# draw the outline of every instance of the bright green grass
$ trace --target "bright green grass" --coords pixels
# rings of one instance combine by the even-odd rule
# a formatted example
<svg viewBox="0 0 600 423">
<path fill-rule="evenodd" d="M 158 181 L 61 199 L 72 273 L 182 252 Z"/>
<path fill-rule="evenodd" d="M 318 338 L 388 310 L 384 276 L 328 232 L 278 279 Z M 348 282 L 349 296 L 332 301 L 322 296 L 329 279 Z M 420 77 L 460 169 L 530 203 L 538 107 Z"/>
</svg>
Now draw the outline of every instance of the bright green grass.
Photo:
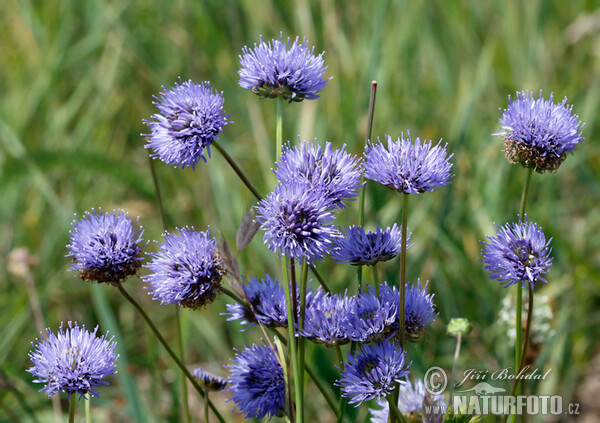
<svg viewBox="0 0 600 423">
<path fill-rule="evenodd" d="M 110 331 L 122 339 L 119 374 L 91 405 L 97 421 L 177 420 L 177 385 L 168 359 L 136 315 L 109 286 L 89 287 L 68 270 L 65 246 L 73 214 L 94 208 L 124 208 L 141 219 L 147 239 L 159 239 L 161 232 L 142 134 L 148 130 L 141 122 L 153 113 L 152 96 L 178 79 L 209 80 L 225 97 L 225 107 L 234 122 L 220 141 L 263 192 L 270 190 L 274 139 L 275 102 L 260 100 L 237 85 L 237 57 L 244 45 L 257 42 L 260 34 L 266 37 L 305 35 L 324 55 L 331 81 L 319 100 L 284 106 L 284 139 L 326 139 L 357 153 L 362 152 L 370 81 L 379 81 L 373 135 L 399 137 L 402 131 L 436 141 L 443 137 L 454 157 L 454 183 L 438 192 L 412 198 L 409 223 L 414 243 L 408 254 L 408 279 L 429 279 L 441 314 L 425 342 L 410 352 L 415 374 L 420 375 L 432 364 L 450 367 L 454 341 L 443 334 L 449 317 L 465 316 L 474 322 L 474 330 L 465 340 L 458 373 L 467 368 L 491 369 L 512 365 L 512 355 L 494 323 L 504 291 L 481 270 L 479 241 L 493 232 L 492 221 L 501 224 L 516 217 L 525 170 L 507 164 L 501 152 L 502 141 L 489 135 L 498 130 L 499 107 L 506 107 L 508 95 L 522 89 L 553 91 L 557 100 L 566 95 L 583 121 L 585 142 L 556 174 L 534 175 L 527 214 L 543 226 L 552 241 L 555 263 L 543 291 L 553 299 L 556 335 L 541 353 L 539 365 L 553 368 L 552 378 L 537 389 L 571 398 L 600 337 L 600 245 L 598 115 L 600 96 L 600 63 L 597 56 L 599 32 L 577 34 L 584 26 L 572 24 L 593 10 L 593 1 L 440 1 L 323 2 L 225 1 L 119 1 L 73 0 L 53 1 L 3 0 L 0 4 L 0 283 L 0 370 L 13 389 L 0 389 L 0 422 L 14 419 L 52 421 L 50 403 L 31 381 L 27 352 L 38 331 L 31 317 L 27 291 L 20 277 L 7 271 L 6 259 L 13 247 L 26 246 L 39 261 L 32 270 L 46 324 L 56 329 L 61 321 L 75 320 Z M 215 149 L 211 160 L 191 172 L 157 165 L 170 226 L 193 225 L 220 233 L 234 246 L 236 226 L 254 201 Z M 260 333 L 240 333 L 238 324 L 223 322 L 224 299 L 201 311 L 184 313 L 189 361 L 222 374 L 233 349 L 258 340 Z M 400 196 L 369 184 L 366 223 L 388 225 L 400 218 Z M 258 238 L 238 257 L 245 277 L 278 271 L 278 263 Z M 152 302 L 137 278 L 126 283 L 173 341 L 172 311 Z M 340 289 L 354 286 L 355 270 L 327 263 L 318 265 L 330 284 Z M 332 359 L 332 352 L 313 347 L 307 356 L 316 358 L 322 377 L 334 381 L 337 371 L 323 363 L 323 354 Z M 308 416 L 327 415 L 323 401 L 317 397 Z M 225 415 L 232 408 L 223 395 L 213 399 Z M 388 280 L 394 280 L 398 264 L 393 260 L 384 269 Z M 341 216 L 342 223 L 356 222 L 356 207 Z M 201 403 L 193 399 L 194 415 L 200 421 Z"/>
</svg>

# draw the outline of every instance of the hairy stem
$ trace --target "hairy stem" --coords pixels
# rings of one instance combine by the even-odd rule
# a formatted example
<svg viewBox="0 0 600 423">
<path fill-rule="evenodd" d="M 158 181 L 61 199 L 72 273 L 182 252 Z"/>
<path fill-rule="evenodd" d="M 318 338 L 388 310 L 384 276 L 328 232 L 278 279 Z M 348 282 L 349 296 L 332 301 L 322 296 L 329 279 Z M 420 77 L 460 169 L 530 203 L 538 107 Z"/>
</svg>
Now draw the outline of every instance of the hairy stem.
<svg viewBox="0 0 600 423">
<path fill-rule="evenodd" d="M 241 169 L 234 160 L 218 142 L 213 142 L 212 144 L 221 154 L 232 168 L 237 175 L 244 184 L 254 196 L 257 200 L 261 200 L 262 197 Z"/>
</svg>

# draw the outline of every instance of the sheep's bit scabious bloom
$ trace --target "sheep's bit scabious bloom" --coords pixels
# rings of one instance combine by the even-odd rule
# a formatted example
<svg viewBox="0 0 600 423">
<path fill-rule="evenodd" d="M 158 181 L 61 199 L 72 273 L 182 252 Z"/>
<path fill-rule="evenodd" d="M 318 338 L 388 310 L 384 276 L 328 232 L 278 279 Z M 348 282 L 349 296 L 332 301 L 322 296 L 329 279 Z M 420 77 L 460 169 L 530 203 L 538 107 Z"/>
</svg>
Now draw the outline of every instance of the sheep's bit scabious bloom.
<svg viewBox="0 0 600 423">
<path fill-rule="evenodd" d="M 209 82 L 203 82 L 199 85 L 189 81 L 184 82 L 180 80 L 171 90 L 167 90 L 163 86 L 163 91 L 154 103 L 160 111 L 152 116 L 152 120 L 143 120 L 152 132 L 141 135 L 149 137 L 145 147 L 152 150 L 151 156 L 160 159 L 168 165 L 184 168 L 189 167 L 194 168 L 200 158 L 206 163 L 205 149 L 210 158 L 210 145 L 230 122 L 223 108 L 224 99 L 222 93 L 218 93 L 212 89 Z"/>
<path fill-rule="evenodd" d="M 69 399 L 73 393 L 85 398 L 87 394 L 96 397 L 99 393 L 93 388 L 109 383 L 104 379 L 116 373 L 116 361 L 118 356 L 114 351 L 116 343 L 112 342 L 112 338 L 108 339 L 108 334 L 97 337 L 98 326 L 91 332 L 87 331 L 84 326 L 80 327 L 70 322 L 65 330 L 62 325 L 56 335 L 49 328 L 40 334 L 41 338 L 32 343 L 34 349 L 28 354 L 33 364 L 27 371 L 38 378 L 34 382 L 47 384 L 40 390 L 45 392 L 49 397 L 61 392 L 69 393 Z"/>
<path fill-rule="evenodd" d="M 67 246 L 70 252 L 67 256 L 73 257 L 73 263 L 70 270 L 79 271 L 82 279 L 88 281 L 106 282 L 115 285 L 121 282 L 129 276 L 136 274 L 141 265 L 141 252 L 145 244 L 142 238 L 143 228 L 137 226 L 137 221 L 133 223 L 128 214 L 122 210 L 105 213 L 100 209 L 99 211 L 85 212 L 82 218 L 77 219 L 72 222 L 73 229 L 70 233 L 70 240 Z"/>
<path fill-rule="evenodd" d="M 567 100 L 566 96 L 560 104 L 553 104 L 553 93 L 548 100 L 544 99 L 541 91 L 538 99 L 533 99 L 533 93 L 528 92 L 517 92 L 516 99 L 512 100 L 509 95 L 509 104 L 499 120 L 502 125 L 501 130 L 493 135 L 502 136 L 504 140 L 504 152 L 509 163 L 518 163 L 539 173 L 556 171 L 566 157 L 567 153 L 573 153 L 577 144 L 583 140 L 581 130 L 583 123 L 578 120 L 578 116 L 572 113 L 572 106 L 566 105 Z"/>
<path fill-rule="evenodd" d="M 251 90 L 262 98 L 275 98 L 280 96 L 290 102 L 299 102 L 305 99 L 310 100 L 318 98 L 320 92 L 327 84 L 328 79 L 322 78 L 327 67 L 324 66 L 323 53 L 317 56 L 313 55 L 314 47 L 309 48 L 305 38 L 300 44 L 298 36 L 291 45 L 289 37 L 285 42 L 281 33 L 280 40 L 274 39 L 268 42 L 264 42 L 261 36 L 259 44 L 254 44 L 253 50 L 245 46 L 240 57 L 241 68 L 238 72 L 240 79 L 239 86 Z"/>
<path fill-rule="evenodd" d="M 484 269 L 488 270 L 492 279 L 497 279 L 504 288 L 518 283 L 523 287 L 529 284 L 532 291 L 536 281 L 547 282 L 542 275 L 548 272 L 551 266 L 553 259 L 550 255 L 551 250 L 549 246 L 551 239 L 547 240 L 542 230 L 537 224 L 528 221 L 526 216 L 523 222 L 520 217 L 518 223 L 507 224 L 503 228 L 496 225 L 498 232 L 493 236 L 488 236 L 488 243 L 482 242 L 484 246 L 482 250 Z"/>
</svg>

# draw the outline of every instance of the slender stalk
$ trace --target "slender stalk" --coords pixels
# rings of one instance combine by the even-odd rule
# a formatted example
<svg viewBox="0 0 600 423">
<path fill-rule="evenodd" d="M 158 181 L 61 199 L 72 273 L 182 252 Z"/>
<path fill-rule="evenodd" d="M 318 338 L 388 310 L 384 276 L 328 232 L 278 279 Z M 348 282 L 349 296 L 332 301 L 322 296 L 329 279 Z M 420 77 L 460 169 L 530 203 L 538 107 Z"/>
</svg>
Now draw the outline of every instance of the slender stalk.
<svg viewBox="0 0 600 423">
<path fill-rule="evenodd" d="M 407 240 L 407 226 L 408 204 L 408 200 L 409 194 L 403 194 L 402 225 L 401 229 L 402 233 L 400 267 L 400 284 L 399 288 L 400 294 L 400 306 L 399 329 L 399 339 L 401 348 L 404 349 L 405 343 L 405 300 L 406 278 L 406 262 Z"/>
<path fill-rule="evenodd" d="M 462 337 L 462 333 L 459 332 L 457 335 L 457 342 L 454 356 L 451 374 L 450 383 L 450 389 L 449 404 L 451 405 L 453 401 L 454 382 L 455 378 L 456 365 L 459 357 L 461 345 Z"/>
<path fill-rule="evenodd" d="M 365 138 L 365 145 L 367 144 L 371 137 L 373 123 L 375 102 L 376 96 L 377 87 L 377 83 L 374 79 L 371 83 L 371 88 L 368 112 L 367 118 L 367 122 Z M 364 228 L 364 212 L 366 192 L 366 183 L 362 189 L 360 194 L 359 201 L 359 225 Z M 362 266 L 358 266 L 357 269 L 358 287 L 360 291 L 362 281 Z M 365 180 L 363 175 L 361 179 L 364 184 Z"/>
<path fill-rule="evenodd" d="M 125 290 L 121 284 L 116 285 L 120 292 L 137 310 L 152 330 L 159 341 L 167 351 L 171 357 L 180 368 L 183 373 L 191 383 L 198 393 L 203 397 L 205 396 L 204 390 L 198 383 L 176 354 L 175 354 L 158 329 L 143 309 Z M 208 399 L 209 406 L 219 421 L 220 422 L 225 423 L 225 421 L 212 402 Z"/>
<path fill-rule="evenodd" d="M 258 192 L 251 182 L 249 180 L 241 169 L 234 160 L 218 142 L 213 142 L 212 144 L 221 154 L 232 168 L 237 175 L 254 196 L 257 200 L 261 200 L 262 196 Z"/>
<path fill-rule="evenodd" d="M 167 225 L 160 188 L 158 177 L 155 168 L 153 159 L 149 156 L 148 156 L 157 202 L 159 211 L 164 231 L 167 232 Z M 185 376 L 182 372 L 181 383 L 181 392 L 183 399 L 185 422 L 187 423 L 191 423 L 191 416 L 189 408 L 189 402 L 188 389 Z M 177 329 L 177 334 L 179 353 L 182 360 L 185 361 L 184 347 L 183 345 L 181 324 L 179 310 L 179 305 L 174 305 L 175 316 Z"/>
<path fill-rule="evenodd" d="M 205 395 L 204 414 L 204 419 L 205 423 L 209 423 L 209 406 L 208 408 L 209 400 L 209 391 L 207 388 L 205 391 Z"/>
<path fill-rule="evenodd" d="M 175 304 L 174 309 L 176 318 L 177 334 L 179 353 L 182 361 L 185 362 L 185 357 L 183 340 L 181 322 L 181 317 L 179 311 L 179 305 Z M 186 378 L 182 375 L 181 385 L 183 398 L 185 419 L 186 423 L 191 423 L 191 416 L 189 408 L 188 388 Z"/>
<path fill-rule="evenodd" d="M 282 119 L 283 121 L 282 113 L 282 109 L 281 98 L 279 95 L 276 100 L 276 151 L 275 153 L 276 161 L 278 161 L 281 155 L 282 143 Z"/>
<path fill-rule="evenodd" d="M 294 324 L 295 321 L 292 295 L 288 278 L 287 260 L 285 256 L 282 256 L 281 261 L 283 277 L 283 283 L 286 300 L 288 321 L 288 336 L 289 340 L 288 344 L 288 348 L 290 352 L 290 358 L 292 369 L 293 374 L 296 405 L 296 423 L 303 423 L 303 409 L 302 398 L 300 390 L 300 380 L 299 365 L 297 353 L 297 345 Z"/>
<path fill-rule="evenodd" d="M 348 400 L 345 396 L 340 396 L 339 406 L 339 410 L 337 414 L 338 417 L 337 422 L 338 423 L 344 422 L 343 421 L 346 407 Z M 338 359 L 340 363 L 340 367 L 345 367 L 345 365 L 341 348 L 338 344 L 335 347 Z"/>
<path fill-rule="evenodd" d="M 323 278 L 317 270 L 313 265 L 310 265 L 310 268 L 314 275 L 317 279 L 325 292 L 329 293 L 332 291 L 331 290 L 326 283 Z"/>
<path fill-rule="evenodd" d="M 394 420 L 400 421 L 401 422 L 406 423 L 406 420 L 404 416 L 400 411 L 397 406 L 397 401 L 393 399 L 393 395 L 388 395 L 386 398 L 388 402 L 389 406 L 389 412 L 391 416 L 393 416 Z"/>
<path fill-rule="evenodd" d="M 379 283 L 380 285 L 379 275 L 377 267 L 377 264 L 375 264 L 370 267 L 372 267 L 371 271 L 372 269 L 373 282 L 377 296 L 379 296 L 380 291 L 379 290 Z"/>
<path fill-rule="evenodd" d="M 86 394 L 85 409 L 85 419 L 86 423 L 90 423 L 92 422 L 91 417 L 91 413 L 90 409 L 91 403 L 90 405 L 91 396 L 88 394 Z"/>
<path fill-rule="evenodd" d="M 514 284 L 517 290 L 516 311 L 516 324 L 515 331 L 516 329 L 515 350 L 515 375 L 517 375 L 519 370 L 519 365 L 521 360 L 522 340 L 521 336 L 522 334 L 522 288 L 520 284 Z M 533 172 L 532 168 L 527 169 L 527 173 L 522 192 L 519 211 L 519 215 L 523 220 L 525 217 L 525 212 L 528 193 Z M 517 391 L 518 393 L 518 386 Z"/>
<path fill-rule="evenodd" d="M 308 265 L 305 261 L 302 265 L 301 276 L 299 320 L 298 323 L 298 329 L 302 330 L 304 326 L 305 316 L 307 287 L 308 271 Z M 304 395 L 304 391 L 305 385 L 304 381 L 305 363 L 305 338 L 300 336 L 298 340 L 299 350 L 300 372 L 300 382 L 302 395 Z"/>
<path fill-rule="evenodd" d="M 75 419 L 75 406 L 76 400 L 75 395 L 71 395 L 69 399 L 69 423 L 74 423 Z"/>
</svg>

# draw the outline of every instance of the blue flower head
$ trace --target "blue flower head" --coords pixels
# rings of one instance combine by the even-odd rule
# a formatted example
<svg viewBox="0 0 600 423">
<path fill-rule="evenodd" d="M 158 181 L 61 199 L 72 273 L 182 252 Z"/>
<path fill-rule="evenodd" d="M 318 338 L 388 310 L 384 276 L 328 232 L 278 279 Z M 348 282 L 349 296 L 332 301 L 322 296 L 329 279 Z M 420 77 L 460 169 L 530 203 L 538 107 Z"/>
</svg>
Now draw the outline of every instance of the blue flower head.
<svg viewBox="0 0 600 423">
<path fill-rule="evenodd" d="M 266 416 L 270 418 L 280 414 L 284 407 L 285 401 L 285 382 L 282 368 L 273 350 L 266 346 L 254 345 L 238 352 L 232 364 L 227 366 L 230 372 L 228 380 L 229 386 L 227 390 L 233 393 L 233 400 L 236 409 L 245 414 L 248 419 L 252 417 L 260 419 Z"/>
<path fill-rule="evenodd" d="M 410 373 L 407 369 L 409 365 L 405 365 L 405 353 L 396 340 L 388 342 L 382 342 L 360 346 L 354 356 L 348 351 L 348 361 L 341 373 L 341 379 L 334 383 L 340 387 L 344 397 L 350 398 L 349 403 L 359 405 L 364 402 L 375 398 L 379 399 L 387 396 L 394 390 L 396 383 L 405 383 L 402 379 Z"/>
<path fill-rule="evenodd" d="M 98 393 L 94 388 L 109 383 L 104 379 L 116 373 L 116 362 L 118 355 L 113 351 L 116 345 L 108 335 L 96 336 L 98 326 L 91 332 L 87 331 L 84 326 L 80 327 L 69 322 L 67 330 L 61 325 L 56 335 L 49 328 L 40 334 L 41 338 L 32 343 L 33 349 L 28 355 L 34 365 L 27 371 L 38 378 L 33 382 L 47 384 L 40 390 L 45 392 L 49 397 L 61 392 L 67 393 L 70 399 L 72 394 L 77 394 L 81 397 L 88 395 L 97 397 Z"/>
<path fill-rule="evenodd" d="M 358 196 L 358 190 L 364 185 L 361 181 L 362 170 L 359 165 L 359 159 L 344 151 L 345 144 L 339 149 L 333 150 L 331 142 L 327 142 L 324 148 L 319 145 L 316 140 L 312 143 L 305 141 L 298 146 L 291 147 L 289 143 L 284 148 L 279 162 L 275 170 L 275 174 L 281 184 L 294 183 L 305 183 L 309 188 L 318 190 L 337 207 L 345 208 L 348 201 Z"/>
<path fill-rule="evenodd" d="M 579 121 L 578 116 L 572 113 L 572 106 L 566 105 L 567 100 L 566 96 L 560 104 L 553 104 L 553 93 L 548 100 L 544 99 L 541 91 L 538 99 L 534 99 L 533 93 L 528 92 L 517 92 L 515 101 L 509 95 L 509 103 L 500 120 L 502 125 L 501 130 L 493 135 L 501 136 L 505 139 L 504 150 L 507 160 L 511 163 L 518 163 L 525 167 L 533 169 L 539 173 L 547 171 L 555 171 L 565 159 L 567 153 L 573 153 L 577 144 L 583 140 L 581 130 L 583 123 Z"/>
<path fill-rule="evenodd" d="M 70 240 L 67 247 L 70 252 L 67 256 L 73 257 L 73 263 L 70 270 L 79 271 L 82 279 L 88 281 L 106 282 L 116 285 L 128 277 L 137 273 L 142 261 L 141 252 L 145 244 L 142 239 L 143 229 L 137 227 L 137 221 L 133 223 L 126 212 L 121 210 L 115 211 L 111 214 L 100 211 L 85 212 L 82 218 L 78 218 L 72 222 L 73 229 L 70 233 Z"/>
<path fill-rule="evenodd" d="M 240 86 L 247 89 L 264 98 L 274 98 L 281 96 L 284 100 L 299 102 L 305 99 L 312 100 L 318 98 L 320 92 L 327 84 L 328 79 L 322 78 L 327 67 L 324 66 L 323 53 L 317 56 L 313 55 L 314 47 L 310 48 L 305 38 L 300 44 L 298 36 L 291 45 L 289 37 L 285 42 L 281 33 L 280 40 L 274 39 L 268 42 L 264 42 L 261 35 L 259 44 L 250 49 L 246 46 L 242 49 L 240 60 L 241 68 L 238 72 L 240 79 Z"/>
<path fill-rule="evenodd" d="M 398 318 L 398 304 L 393 303 L 388 299 L 382 300 L 381 296 L 377 295 L 374 287 L 367 287 L 367 291 L 360 291 L 353 299 L 342 323 L 343 330 L 352 341 L 365 343 L 372 342 L 381 339 L 387 330 L 394 325 Z"/>
<path fill-rule="evenodd" d="M 336 240 L 336 247 L 331 256 L 337 261 L 342 262 L 347 262 L 353 265 L 374 265 L 378 263 L 392 259 L 400 252 L 402 240 L 401 229 L 396 224 L 383 230 L 378 226 L 375 232 L 367 231 L 362 227 L 353 226 L 345 229 L 345 235 Z M 407 248 L 411 246 L 410 238 L 410 234 L 407 235 Z"/>
<path fill-rule="evenodd" d="M 248 284 L 244 284 L 243 288 L 248 298 L 254 309 L 255 315 L 246 307 L 238 303 L 232 304 L 227 304 L 227 309 L 228 321 L 235 320 L 241 320 L 241 324 L 251 325 L 255 325 L 257 320 L 262 324 L 269 327 L 287 327 L 287 311 L 284 290 L 277 280 L 266 273 L 264 278 L 260 279 L 252 277 Z"/>
<path fill-rule="evenodd" d="M 206 163 L 205 148 L 210 158 L 210 145 L 223 130 L 224 126 L 230 123 L 223 109 L 223 95 L 212 89 L 209 82 L 204 82 L 199 85 L 195 84 L 190 80 L 185 82 L 181 80 L 170 91 L 163 87 L 163 91 L 154 103 L 160 111 L 152 116 L 152 120 L 143 120 L 150 129 L 152 134 L 141 134 L 149 137 L 148 142 L 145 147 L 153 150 L 151 156 L 160 159 L 168 165 L 184 168 L 189 167 L 194 168 L 201 157 Z"/>
<path fill-rule="evenodd" d="M 345 295 L 325 293 L 321 290 L 317 290 L 315 294 L 307 304 L 305 315 L 304 327 L 298 331 L 299 335 L 304 337 L 318 344 L 323 344 L 327 347 L 346 344 L 350 341 L 344 322 L 354 301 L 354 297 L 349 297 Z"/>
<path fill-rule="evenodd" d="M 525 222 L 520 219 L 518 223 L 507 224 L 503 227 L 496 226 L 498 232 L 493 236 L 488 236 L 488 241 L 484 246 L 482 250 L 484 269 L 488 270 L 492 279 L 499 280 L 501 285 L 505 287 L 520 283 L 522 287 L 529 284 L 532 291 L 536 281 L 548 282 L 542 275 L 547 273 L 551 266 L 553 259 L 550 255 L 551 250 L 548 246 L 551 240 L 546 238 L 541 228 L 534 223 L 527 220 L 525 215 Z"/>
<path fill-rule="evenodd" d="M 222 278 L 225 272 L 221 259 L 217 252 L 217 244 L 216 239 L 210 237 L 209 230 L 202 232 L 187 227 L 179 230 L 174 234 L 165 231 L 164 238 L 159 251 L 150 255 L 154 258 L 145 266 L 152 272 L 143 277 L 144 281 L 150 284 L 149 288 L 153 295 L 154 299 L 161 301 L 161 304 L 176 304 L 193 309 L 204 306 L 214 301 Z"/>
<path fill-rule="evenodd" d="M 430 142 L 422 142 L 418 137 L 413 144 L 409 136 L 405 139 L 403 135 L 395 143 L 390 136 L 386 134 L 387 148 L 379 141 L 375 144 L 369 142 L 365 149 L 364 157 L 365 177 L 391 189 L 407 194 L 416 194 L 435 190 L 442 186 L 450 184 L 449 179 L 453 176 L 450 172 L 452 165 L 449 160 L 453 155 L 447 156 L 446 145 L 441 146 L 441 142 L 434 146 Z"/>
<path fill-rule="evenodd" d="M 266 232 L 263 238 L 269 249 L 273 251 L 279 250 L 281 255 L 299 260 L 301 262 L 311 262 L 323 259 L 332 247 L 336 238 L 340 236 L 339 230 L 330 223 L 335 218 L 331 201 L 318 190 L 307 190 L 304 184 L 288 183 L 290 184 L 278 184 L 272 192 L 268 194 L 266 198 L 260 201 L 257 207 L 257 220 L 260 224 L 260 229 Z"/>
<path fill-rule="evenodd" d="M 227 380 L 221 377 L 215 375 L 201 368 L 195 368 L 193 371 L 193 376 L 198 379 L 202 381 L 203 386 L 207 389 L 211 391 L 219 391 L 224 390 L 227 385 Z"/>
</svg>

